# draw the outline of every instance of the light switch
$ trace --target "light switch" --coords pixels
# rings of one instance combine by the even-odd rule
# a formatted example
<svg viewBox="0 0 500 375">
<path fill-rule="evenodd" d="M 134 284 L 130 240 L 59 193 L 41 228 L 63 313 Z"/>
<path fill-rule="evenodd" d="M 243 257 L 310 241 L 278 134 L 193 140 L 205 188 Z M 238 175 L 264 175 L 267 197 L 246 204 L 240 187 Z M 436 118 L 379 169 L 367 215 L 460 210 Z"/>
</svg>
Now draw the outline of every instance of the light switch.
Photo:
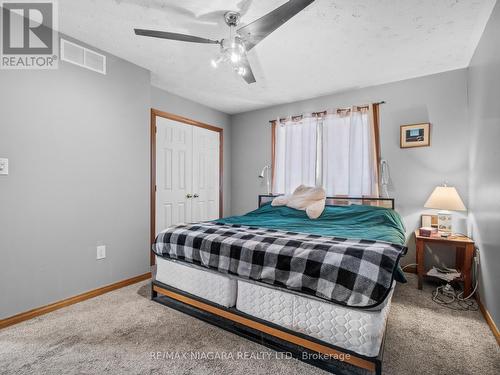
<svg viewBox="0 0 500 375">
<path fill-rule="evenodd" d="M 0 175 L 8 175 L 8 159 L 6 158 L 0 158 Z"/>
<path fill-rule="evenodd" d="M 97 254 L 96 258 L 97 260 L 104 259 L 106 256 L 106 246 L 104 245 L 100 245 L 98 246 L 97 247 Z"/>
</svg>

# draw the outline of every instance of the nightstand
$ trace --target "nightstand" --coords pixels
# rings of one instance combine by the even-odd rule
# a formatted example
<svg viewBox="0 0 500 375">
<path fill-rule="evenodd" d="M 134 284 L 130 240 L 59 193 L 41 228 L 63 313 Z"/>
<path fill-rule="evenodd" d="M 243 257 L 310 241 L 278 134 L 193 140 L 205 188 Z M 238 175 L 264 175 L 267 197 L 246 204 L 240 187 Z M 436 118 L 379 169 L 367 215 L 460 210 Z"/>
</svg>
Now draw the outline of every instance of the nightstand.
<svg viewBox="0 0 500 375">
<path fill-rule="evenodd" d="M 415 230 L 416 246 L 416 257 L 418 281 L 418 289 L 422 289 L 422 283 L 425 272 L 424 255 L 425 249 L 425 245 L 435 243 L 449 245 L 449 248 L 454 250 L 456 254 L 456 262 L 455 267 L 461 274 L 460 280 L 464 282 L 464 297 L 469 296 L 472 291 L 472 280 L 471 273 L 472 261 L 474 256 L 475 246 L 473 240 L 465 236 L 453 235 L 446 238 L 436 235 L 429 237 L 424 237 L 419 235 L 419 230 Z"/>
</svg>

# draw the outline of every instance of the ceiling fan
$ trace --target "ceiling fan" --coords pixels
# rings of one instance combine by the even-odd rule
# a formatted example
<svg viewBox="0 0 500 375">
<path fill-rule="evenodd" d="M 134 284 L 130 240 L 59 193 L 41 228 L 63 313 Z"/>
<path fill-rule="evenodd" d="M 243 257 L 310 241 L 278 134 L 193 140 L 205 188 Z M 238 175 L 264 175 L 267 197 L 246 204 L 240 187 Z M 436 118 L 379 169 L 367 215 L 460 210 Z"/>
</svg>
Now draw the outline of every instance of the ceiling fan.
<svg viewBox="0 0 500 375">
<path fill-rule="evenodd" d="M 211 64 L 214 68 L 218 67 L 220 63 L 227 63 L 231 65 L 236 73 L 238 74 L 249 84 L 256 82 L 256 81 L 247 57 L 247 53 L 261 41 L 295 15 L 311 4 L 315 0 L 289 0 L 289 1 L 253 22 L 238 29 L 237 28 L 240 18 L 239 12 L 229 11 L 224 14 L 225 23 L 229 26 L 229 37 L 219 40 L 213 40 L 195 36 L 170 32 L 140 29 L 134 29 L 136 35 L 137 35 L 188 42 L 210 44 L 216 44 L 220 46 L 220 53 L 217 58 L 211 60 Z"/>
</svg>

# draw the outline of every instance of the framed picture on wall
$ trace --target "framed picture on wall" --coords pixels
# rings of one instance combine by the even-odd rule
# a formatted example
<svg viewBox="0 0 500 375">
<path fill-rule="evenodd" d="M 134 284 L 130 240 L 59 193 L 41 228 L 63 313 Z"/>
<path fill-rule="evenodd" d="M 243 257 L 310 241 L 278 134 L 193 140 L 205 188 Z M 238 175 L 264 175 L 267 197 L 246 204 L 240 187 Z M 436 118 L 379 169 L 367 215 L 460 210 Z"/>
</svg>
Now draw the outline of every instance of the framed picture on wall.
<svg viewBox="0 0 500 375">
<path fill-rule="evenodd" d="M 430 146 L 430 123 L 423 123 L 419 124 L 402 125 L 400 128 L 400 148 L 408 148 Z"/>
</svg>

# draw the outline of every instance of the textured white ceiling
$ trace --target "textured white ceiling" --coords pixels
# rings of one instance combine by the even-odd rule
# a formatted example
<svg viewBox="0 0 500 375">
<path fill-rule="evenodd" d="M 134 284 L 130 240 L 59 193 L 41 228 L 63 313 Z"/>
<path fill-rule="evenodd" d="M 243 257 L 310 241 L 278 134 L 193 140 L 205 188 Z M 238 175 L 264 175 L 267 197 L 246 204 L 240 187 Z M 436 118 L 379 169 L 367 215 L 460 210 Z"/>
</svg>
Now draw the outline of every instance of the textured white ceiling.
<svg viewBox="0 0 500 375">
<path fill-rule="evenodd" d="M 137 27 L 184 33 L 215 39 L 226 38 L 228 30 L 221 15 L 227 10 L 242 10 L 242 23 L 249 23 L 286 2 L 285 0 L 196 0 L 60 0 L 60 31 L 146 68 L 152 72 L 152 83 L 171 92 L 228 113 L 235 113 L 356 88 L 395 81 L 464 67 L 468 65 L 496 0 L 318 0 L 274 32 L 250 52 L 248 57 L 258 83 L 248 85 L 227 67 L 213 69 L 208 61 L 218 53 L 218 46 L 178 42 L 135 36 L 132 27 Z"/>
</svg>

